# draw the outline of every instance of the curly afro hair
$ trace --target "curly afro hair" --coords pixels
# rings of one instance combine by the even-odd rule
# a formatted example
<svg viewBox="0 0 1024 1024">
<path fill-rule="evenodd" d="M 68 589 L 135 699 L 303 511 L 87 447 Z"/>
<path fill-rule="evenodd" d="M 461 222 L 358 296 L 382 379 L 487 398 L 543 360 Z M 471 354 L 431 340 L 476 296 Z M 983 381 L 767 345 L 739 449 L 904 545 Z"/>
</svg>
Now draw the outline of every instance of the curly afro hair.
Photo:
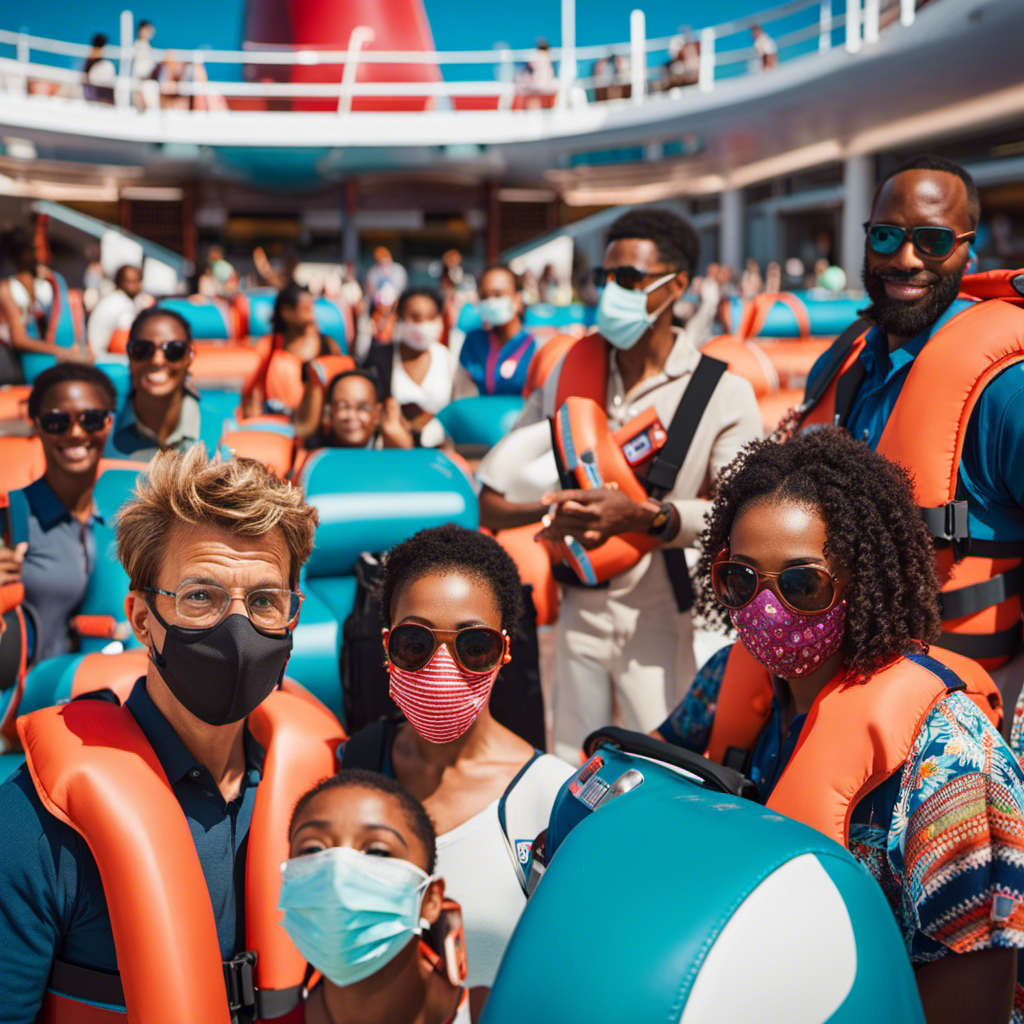
<svg viewBox="0 0 1024 1024">
<path fill-rule="evenodd" d="M 749 443 L 722 473 L 704 534 L 698 571 L 701 581 L 709 581 L 713 562 L 720 551 L 728 547 L 732 525 L 740 512 L 751 504 L 784 499 L 814 507 L 824 520 L 828 551 L 851 575 L 844 593 L 847 603 L 846 630 L 843 645 L 844 662 L 853 679 L 864 681 L 897 656 L 923 649 L 940 634 L 939 584 L 933 546 L 914 499 L 911 479 L 904 469 L 853 439 L 843 429 L 828 427 L 794 437 L 782 444 L 770 439 Z M 727 624 L 728 614 L 709 586 L 702 587 L 697 607 L 710 623 Z"/>
<path fill-rule="evenodd" d="M 393 609 L 399 595 L 411 583 L 428 574 L 457 574 L 467 576 L 490 589 L 501 611 L 502 627 L 511 637 L 522 612 L 522 585 L 515 563 L 496 540 L 481 533 L 452 524 L 424 529 L 391 550 L 385 561 L 385 571 L 381 594 L 381 613 L 385 626 L 390 627 Z"/>
<path fill-rule="evenodd" d="M 692 277 L 698 266 L 700 255 L 700 241 L 696 231 L 688 221 L 671 210 L 660 208 L 637 208 L 626 211 L 611 224 L 605 235 L 606 246 L 615 241 L 626 239 L 644 239 L 652 241 L 656 245 L 660 260 L 669 267 L 685 272 Z"/>
</svg>

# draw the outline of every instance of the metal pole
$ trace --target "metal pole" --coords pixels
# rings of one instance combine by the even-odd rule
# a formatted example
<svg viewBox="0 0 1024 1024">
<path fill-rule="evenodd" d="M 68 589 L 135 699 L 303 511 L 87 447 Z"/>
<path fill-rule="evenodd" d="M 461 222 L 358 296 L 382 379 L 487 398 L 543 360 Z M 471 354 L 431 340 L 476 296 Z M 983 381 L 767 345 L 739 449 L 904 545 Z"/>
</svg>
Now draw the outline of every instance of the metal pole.
<svg viewBox="0 0 1024 1024">
<path fill-rule="evenodd" d="M 831 0 L 821 0 L 819 20 L 820 25 L 819 46 L 819 50 L 827 50 L 831 48 L 832 42 L 832 4 Z"/>
<path fill-rule="evenodd" d="M 575 51 L 576 45 L 575 0 L 561 0 L 561 49 L 559 71 L 559 106 L 566 106 L 570 104 L 572 88 L 577 76 L 577 69 Z"/>
<path fill-rule="evenodd" d="M 701 30 L 698 81 L 700 91 L 705 92 L 713 91 L 714 85 L 715 51 L 715 31 L 713 27 L 707 27 Z"/>
<path fill-rule="evenodd" d="M 631 81 L 631 96 L 633 104 L 643 104 L 646 94 L 646 22 L 644 10 L 634 9 L 630 15 L 630 59 Z"/>
<path fill-rule="evenodd" d="M 860 22 L 860 10 L 861 0 L 846 0 L 846 48 L 849 53 L 858 53 L 861 47 Z"/>
<path fill-rule="evenodd" d="M 120 20 L 120 39 L 121 53 L 118 78 L 115 91 L 116 105 L 121 108 L 131 106 L 131 52 L 134 41 L 134 18 L 131 10 L 126 9 L 121 11 Z"/>
<path fill-rule="evenodd" d="M 372 42 L 375 37 L 373 28 L 366 26 L 356 26 L 351 31 L 346 58 L 342 76 L 341 87 L 337 110 L 339 114 L 351 112 L 354 88 L 358 66 L 358 56 L 363 45 Z"/>
<path fill-rule="evenodd" d="M 864 44 L 873 44 L 878 42 L 879 34 L 880 0 L 864 0 Z"/>
<path fill-rule="evenodd" d="M 900 0 L 900 22 L 903 27 L 909 27 L 914 23 L 916 15 L 916 0 Z"/>
</svg>

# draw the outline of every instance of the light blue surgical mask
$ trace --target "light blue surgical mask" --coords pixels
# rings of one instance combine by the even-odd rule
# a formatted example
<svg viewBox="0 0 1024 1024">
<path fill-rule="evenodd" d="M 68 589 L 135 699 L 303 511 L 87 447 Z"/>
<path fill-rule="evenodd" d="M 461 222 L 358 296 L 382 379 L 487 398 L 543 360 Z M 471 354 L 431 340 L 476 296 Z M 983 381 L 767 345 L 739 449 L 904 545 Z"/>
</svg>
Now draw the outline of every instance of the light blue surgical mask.
<svg viewBox="0 0 1024 1024">
<path fill-rule="evenodd" d="M 491 327 L 500 327 L 510 322 L 515 317 L 515 308 L 512 296 L 505 295 L 492 297 L 480 300 L 476 307 L 482 323 Z"/>
<path fill-rule="evenodd" d="M 371 976 L 393 960 L 415 935 L 419 935 L 428 925 L 421 917 L 422 899 L 433 878 L 406 860 L 373 856 L 347 847 L 336 847 L 289 860 L 282 864 L 282 885 L 278 907 L 285 912 L 282 925 L 298 950 L 313 967 L 338 986 L 349 986 Z"/>
<path fill-rule="evenodd" d="M 671 296 L 653 312 L 647 312 L 647 296 L 675 276 L 677 272 L 671 272 L 659 278 L 645 289 L 625 289 L 610 279 L 603 289 L 598 303 L 597 320 L 598 332 L 613 346 L 625 350 L 633 347 L 672 300 Z"/>
</svg>

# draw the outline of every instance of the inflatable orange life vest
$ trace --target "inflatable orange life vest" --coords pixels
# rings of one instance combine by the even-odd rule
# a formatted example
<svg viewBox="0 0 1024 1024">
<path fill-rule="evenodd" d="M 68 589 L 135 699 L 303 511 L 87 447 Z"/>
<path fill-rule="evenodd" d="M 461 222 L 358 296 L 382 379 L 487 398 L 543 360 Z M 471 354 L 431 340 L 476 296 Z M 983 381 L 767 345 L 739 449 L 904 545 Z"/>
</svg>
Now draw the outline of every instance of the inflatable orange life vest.
<svg viewBox="0 0 1024 1024">
<path fill-rule="evenodd" d="M 822 690 L 812 706 L 792 756 L 767 801 L 768 807 L 813 827 L 846 846 L 850 819 L 857 802 L 901 768 L 927 715 L 948 692 L 963 690 L 998 729 L 1002 721 L 1002 704 L 996 684 L 976 662 L 947 650 L 932 649 L 929 656 L 901 657 L 863 684 L 845 684 L 841 672 Z M 770 715 L 772 694 L 771 674 L 752 657 L 739 641 L 730 650 L 719 694 L 706 756 L 719 763 L 733 760 L 733 754 L 752 751 Z"/>
<path fill-rule="evenodd" d="M 294 1008 L 300 1000 L 306 964 L 279 923 L 280 864 L 288 858 L 288 821 L 299 796 L 336 770 L 335 751 L 345 736 L 336 718 L 301 696 L 276 690 L 249 717 L 249 728 L 267 752 L 253 812 L 246 867 L 246 940 L 249 951 L 222 965 L 214 917 L 203 873 L 185 817 L 157 758 L 128 709 L 104 701 L 82 700 L 37 711 L 17 721 L 33 783 L 48 811 L 83 836 L 98 865 L 110 916 L 120 975 L 112 976 L 56 963 L 38 1020 L 47 1024 L 125 1024 L 125 1012 L 96 1005 L 118 1001 L 85 994 L 98 979 L 121 990 L 131 1024 L 230 1024 L 227 982 L 237 1003 L 256 1007 L 258 1019 L 279 1018 Z M 61 984 L 61 976 L 80 985 L 82 992 Z"/>
<path fill-rule="evenodd" d="M 1024 588 L 1024 542 L 983 541 L 970 539 L 967 501 L 958 475 L 966 431 L 976 402 L 987 385 L 1006 368 L 1024 359 L 1024 270 L 991 272 L 963 277 L 961 297 L 987 299 L 965 309 L 935 331 L 914 362 L 875 450 L 910 470 L 924 520 L 937 541 L 944 626 L 939 644 L 993 668 L 1005 663 L 1018 651 L 1021 641 L 1021 593 Z M 844 424 L 863 375 L 860 359 L 869 325 L 860 320 L 836 340 L 829 362 L 802 406 L 801 427 L 829 423 Z"/>
</svg>

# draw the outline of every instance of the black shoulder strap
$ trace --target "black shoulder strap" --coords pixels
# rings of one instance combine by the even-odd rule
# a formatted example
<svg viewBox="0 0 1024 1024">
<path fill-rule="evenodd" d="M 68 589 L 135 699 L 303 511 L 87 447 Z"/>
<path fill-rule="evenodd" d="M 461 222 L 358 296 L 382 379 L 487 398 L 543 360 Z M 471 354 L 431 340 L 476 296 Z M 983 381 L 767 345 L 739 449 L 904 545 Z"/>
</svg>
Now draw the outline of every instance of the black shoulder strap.
<svg viewBox="0 0 1024 1024">
<path fill-rule="evenodd" d="M 804 400 L 799 409 L 800 413 L 806 413 L 821 399 L 831 382 L 839 372 L 854 343 L 861 334 L 872 326 L 866 319 L 858 318 L 839 335 L 828 352 L 828 359 L 822 371 L 808 384 Z M 860 381 L 855 382 L 859 385 Z"/>
<path fill-rule="evenodd" d="M 378 719 L 357 732 L 345 742 L 339 768 L 358 768 L 380 772 L 385 764 L 388 747 L 394 737 L 398 723 L 392 719 Z"/>
<path fill-rule="evenodd" d="M 680 400 L 667 431 L 667 439 L 651 466 L 644 481 L 649 494 L 658 498 L 671 490 L 690 447 L 705 410 L 720 379 L 727 369 L 726 362 L 702 355 Z"/>
</svg>

